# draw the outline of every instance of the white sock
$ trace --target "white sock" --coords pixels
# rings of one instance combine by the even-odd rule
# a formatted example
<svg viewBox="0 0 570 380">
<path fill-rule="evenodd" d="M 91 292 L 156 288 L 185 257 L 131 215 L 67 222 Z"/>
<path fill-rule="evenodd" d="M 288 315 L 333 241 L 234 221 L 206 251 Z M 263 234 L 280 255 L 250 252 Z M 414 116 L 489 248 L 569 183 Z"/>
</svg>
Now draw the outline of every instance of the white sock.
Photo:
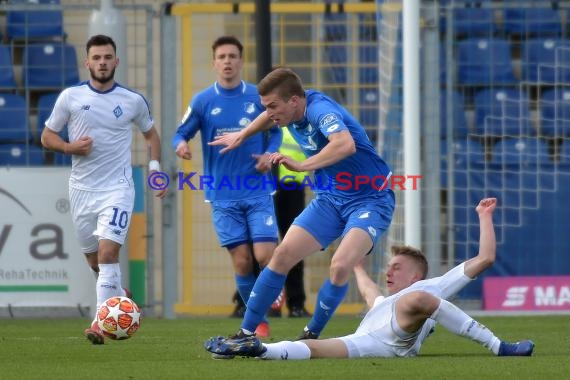
<svg viewBox="0 0 570 380">
<path fill-rule="evenodd" d="M 121 296 L 124 292 L 121 285 L 121 272 L 119 262 L 114 264 L 99 264 L 99 275 L 96 282 L 97 308 L 107 299 L 114 296 Z"/>
<path fill-rule="evenodd" d="M 265 344 L 263 345 L 268 349 L 264 354 L 260 356 L 262 359 L 279 360 L 303 360 L 310 359 L 311 355 L 311 352 L 308 346 L 300 341 L 282 341 L 277 343 Z"/>
<path fill-rule="evenodd" d="M 433 314 L 431 318 L 435 320 L 448 330 L 457 335 L 468 337 L 484 346 L 495 354 L 498 354 L 500 344 L 500 340 L 487 328 L 475 320 L 451 303 L 442 299 L 438 308 Z"/>
</svg>

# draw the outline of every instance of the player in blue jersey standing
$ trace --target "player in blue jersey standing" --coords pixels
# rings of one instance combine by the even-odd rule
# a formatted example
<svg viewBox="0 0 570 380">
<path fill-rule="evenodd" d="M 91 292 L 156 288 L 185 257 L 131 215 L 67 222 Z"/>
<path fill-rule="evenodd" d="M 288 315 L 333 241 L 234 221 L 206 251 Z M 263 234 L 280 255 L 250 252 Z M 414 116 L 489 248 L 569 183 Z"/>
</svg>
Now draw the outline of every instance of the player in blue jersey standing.
<svg viewBox="0 0 570 380">
<path fill-rule="evenodd" d="M 320 178 L 318 186 L 314 184 L 315 197 L 303 212 L 297 217 L 276 249 L 271 260 L 256 282 L 246 308 L 246 312 L 239 331 L 222 342 L 226 347 L 241 343 L 251 337 L 271 304 L 282 288 L 288 272 L 296 263 L 315 252 L 322 250 L 340 237 L 341 241 L 331 260 L 330 276 L 320 288 L 316 302 L 314 315 L 298 339 L 316 339 L 343 299 L 347 291 L 349 278 L 355 265 L 373 249 L 374 245 L 390 225 L 395 205 L 394 193 L 385 185 L 391 175 L 390 168 L 377 153 L 359 122 L 334 100 L 322 93 L 314 90 L 305 90 L 298 75 L 288 68 L 277 68 L 261 80 L 257 86 L 265 111 L 244 130 L 216 137 L 210 144 L 214 146 L 225 146 L 221 153 L 229 152 L 245 143 L 246 139 L 273 125 L 286 126 L 308 159 L 300 162 L 280 153 L 273 153 L 268 160 L 273 164 L 280 164 L 293 171 L 314 171 L 315 178 Z M 221 347 L 218 341 L 210 347 Z"/>
<path fill-rule="evenodd" d="M 200 130 L 203 154 L 203 174 L 213 181 L 205 189 L 206 201 L 211 203 L 213 223 L 221 246 L 226 248 L 230 254 L 234 270 L 237 289 L 243 300 L 247 302 L 256 279 L 253 269 L 252 252 L 262 268 L 267 266 L 278 241 L 278 232 L 272 196 L 273 190 L 271 175 L 270 153 L 277 152 L 282 140 L 282 131 L 276 127 L 270 128 L 268 133 L 256 135 L 240 148 L 228 154 L 220 154 L 220 147 L 210 146 L 208 142 L 225 133 L 242 131 L 264 110 L 255 85 L 243 81 L 241 77 L 243 45 L 234 36 L 222 36 L 215 40 L 212 46 L 213 56 L 213 67 L 217 75 L 216 82 L 194 96 L 173 139 L 173 143 L 177 156 L 183 159 L 192 159 L 192 154 L 187 142 Z M 269 336 L 269 328 L 264 318 L 257 331 L 259 337 Z"/>
</svg>

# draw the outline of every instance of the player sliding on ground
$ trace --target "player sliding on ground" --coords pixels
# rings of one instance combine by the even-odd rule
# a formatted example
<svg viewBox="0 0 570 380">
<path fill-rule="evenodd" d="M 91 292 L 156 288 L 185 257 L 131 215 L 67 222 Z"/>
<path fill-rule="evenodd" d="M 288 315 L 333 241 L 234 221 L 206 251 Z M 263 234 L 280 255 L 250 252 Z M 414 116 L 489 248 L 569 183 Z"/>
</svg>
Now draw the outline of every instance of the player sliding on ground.
<svg viewBox="0 0 570 380">
<path fill-rule="evenodd" d="M 212 338 L 205 343 L 206 350 L 220 355 L 257 357 L 276 360 L 299 360 L 315 358 L 403 357 L 413 357 L 419 353 L 422 343 L 434 330 L 434 326 L 438 323 L 456 335 L 467 337 L 482 345 L 498 356 L 531 356 L 535 344 L 529 340 L 512 343 L 501 341 L 487 328 L 446 300 L 458 292 L 494 263 L 496 255 L 496 242 L 492 217 L 496 204 L 496 198 L 482 199 L 476 208 L 480 225 L 480 238 L 478 255 L 453 268 L 442 276 L 425 280 L 428 270 L 427 260 L 420 250 L 406 246 L 392 247 L 392 256 L 388 264 L 386 274 L 386 289 L 388 297 L 383 297 L 377 285 L 367 275 L 362 265 L 356 266 L 354 270 L 359 290 L 370 308 L 355 333 L 343 337 L 321 340 L 284 341 L 264 345 L 256 336 L 248 336 L 240 340 L 227 340 L 221 337 Z"/>
</svg>

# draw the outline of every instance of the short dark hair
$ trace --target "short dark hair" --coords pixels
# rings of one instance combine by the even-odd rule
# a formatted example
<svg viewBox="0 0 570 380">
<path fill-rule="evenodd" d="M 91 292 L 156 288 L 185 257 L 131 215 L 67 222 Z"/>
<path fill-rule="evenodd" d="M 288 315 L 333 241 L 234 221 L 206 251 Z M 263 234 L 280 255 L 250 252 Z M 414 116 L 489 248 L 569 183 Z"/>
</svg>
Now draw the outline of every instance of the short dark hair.
<svg viewBox="0 0 570 380">
<path fill-rule="evenodd" d="M 284 100 L 289 100 L 292 96 L 296 95 L 304 99 L 305 95 L 301 79 L 293 70 L 283 67 L 277 67 L 263 78 L 258 84 L 257 87 L 258 92 L 262 97 L 277 89 L 279 97 Z"/>
<path fill-rule="evenodd" d="M 116 53 L 116 45 L 113 39 L 107 35 L 103 35 L 99 34 L 100 35 L 94 35 L 90 37 L 86 44 L 86 51 L 89 55 L 89 51 L 92 46 L 101 46 L 110 45 L 112 46 L 115 53 Z"/>
<path fill-rule="evenodd" d="M 212 52 L 215 59 L 215 52 L 218 47 L 224 45 L 233 45 L 237 47 L 239 51 L 241 58 L 243 51 L 243 46 L 239 40 L 239 39 L 234 36 L 221 36 L 214 41 L 212 45 Z"/>
<path fill-rule="evenodd" d="M 428 272 L 428 264 L 427 260 L 425 256 L 420 249 L 415 248 L 410 246 L 391 246 L 392 257 L 399 256 L 404 256 L 408 257 L 415 262 L 418 266 L 422 274 L 422 279 L 426 279 Z"/>
</svg>

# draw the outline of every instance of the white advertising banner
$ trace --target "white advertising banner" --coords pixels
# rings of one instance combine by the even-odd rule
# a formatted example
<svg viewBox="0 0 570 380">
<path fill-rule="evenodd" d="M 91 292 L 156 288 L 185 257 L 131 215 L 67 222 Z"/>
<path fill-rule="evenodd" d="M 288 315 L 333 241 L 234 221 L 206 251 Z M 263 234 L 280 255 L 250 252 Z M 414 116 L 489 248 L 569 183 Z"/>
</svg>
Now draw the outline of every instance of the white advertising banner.
<svg viewBox="0 0 570 380">
<path fill-rule="evenodd" d="M 94 286 L 95 280 L 79 248 L 72 224 L 68 195 L 69 168 L 10 168 L 0 167 L 0 307 L 63 307 L 92 306 L 95 302 Z"/>
</svg>

